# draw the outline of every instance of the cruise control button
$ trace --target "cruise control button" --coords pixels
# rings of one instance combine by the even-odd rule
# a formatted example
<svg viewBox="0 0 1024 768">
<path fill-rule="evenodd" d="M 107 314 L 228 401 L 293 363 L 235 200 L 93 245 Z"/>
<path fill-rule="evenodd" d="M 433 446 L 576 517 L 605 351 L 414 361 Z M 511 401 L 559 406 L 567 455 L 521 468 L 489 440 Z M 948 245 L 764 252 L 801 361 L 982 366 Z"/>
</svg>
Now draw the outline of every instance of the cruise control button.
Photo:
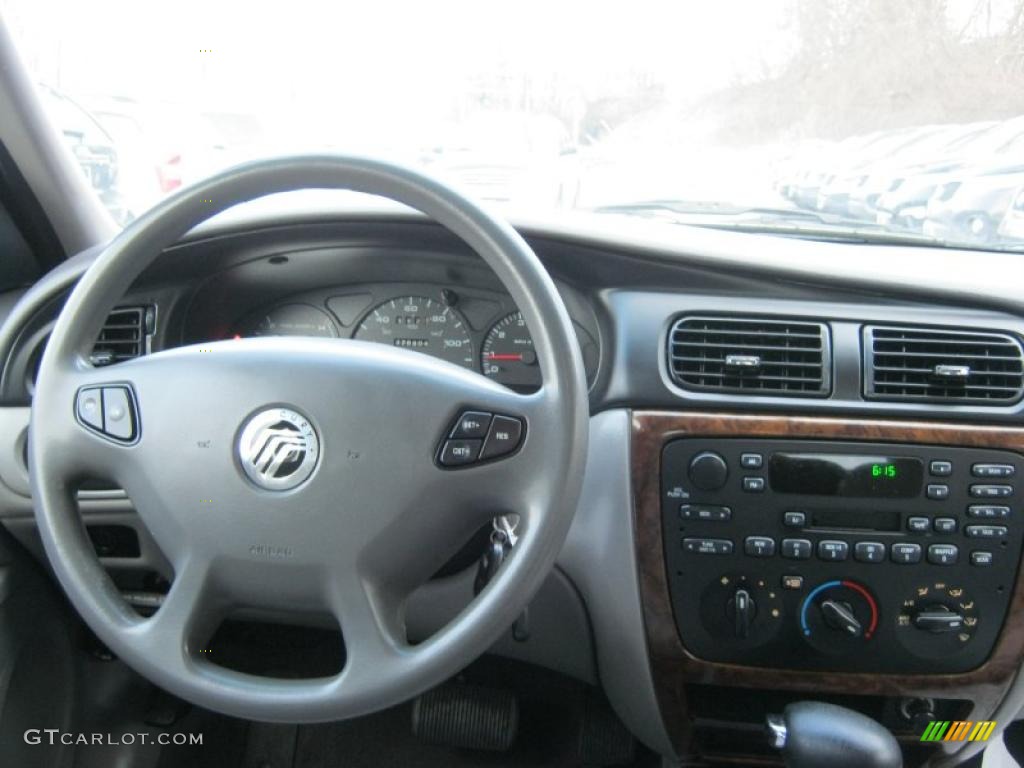
<svg viewBox="0 0 1024 768">
<path fill-rule="evenodd" d="M 999 505 L 975 504 L 968 506 L 967 511 L 969 517 L 981 519 L 1001 519 L 1009 517 L 1010 513 L 1010 507 Z"/>
<path fill-rule="evenodd" d="M 684 538 L 682 542 L 683 549 L 688 552 L 699 554 L 713 554 L 718 555 L 727 554 L 731 554 L 733 550 L 733 542 L 725 539 L 703 538 Z"/>
<path fill-rule="evenodd" d="M 769 557 L 775 554 L 775 542 L 772 538 L 763 536 L 749 536 L 745 539 L 744 546 L 744 550 L 746 555 L 754 557 Z"/>
<path fill-rule="evenodd" d="M 1015 469 L 1014 465 L 1002 464 L 978 463 L 972 465 L 971 472 L 974 477 L 983 478 L 1005 478 L 1012 477 L 1015 473 Z"/>
<path fill-rule="evenodd" d="M 990 566 L 993 561 L 993 555 L 992 551 L 976 550 L 971 552 L 970 559 L 971 565 L 981 567 Z"/>
<path fill-rule="evenodd" d="M 1007 535 L 1008 530 L 1005 526 L 993 525 L 970 525 L 965 528 L 965 535 L 969 538 L 999 538 Z"/>
<path fill-rule="evenodd" d="M 957 529 L 958 523 L 955 518 L 947 517 L 939 517 L 934 520 L 933 527 L 936 532 L 946 534 L 954 533 Z"/>
<path fill-rule="evenodd" d="M 927 555 L 927 562 L 939 565 L 952 565 L 957 562 L 959 551 L 957 546 L 952 544 L 933 544 L 928 546 Z"/>
<path fill-rule="evenodd" d="M 102 396 L 100 388 L 91 388 L 79 391 L 77 398 L 77 411 L 79 419 L 85 424 L 99 431 L 103 430 Z"/>
<path fill-rule="evenodd" d="M 830 561 L 842 561 L 847 559 L 848 555 L 848 545 L 846 541 L 830 540 L 823 540 L 818 542 L 818 557 L 823 560 Z"/>
<path fill-rule="evenodd" d="M 896 563 L 903 564 L 912 564 L 920 562 L 922 553 L 921 546 L 916 543 L 907 543 L 894 543 L 891 548 L 891 560 Z"/>
<path fill-rule="evenodd" d="M 134 439 L 136 431 L 134 413 L 130 396 L 127 388 L 122 386 L 102 387 L 104 424 L 103 430 L 107 435 L 122 440 L 129 441 Z"/>
<path fill-rule="evenodd" d="M 948 498 L 950 493 L 949 486 L 944 484 L 928 484 L 926 488 L 926 497 L 933 500 L 944 500 Z"/>
<path fill-rule="evenodd" d="M 934 460 L 930 462 L 929 471 L 932 476 L 939 477 L 946 477 L 951 475 L 953 470 L 951 461 L 941 460 Z"/>
<path fill-rule="evenodd" d="M 523 426 L 519 419 L 506 416 L 495 415 L 487 435 L 480 458 L 484 460 L 507 455 L 515 451 L 518 447 L 521 441 Z"/>
<path fill-rule="evenodd" d="M 880 562 L 885 559 L 886 549 L 884 544 L 879 542 L 856 542 L 854 549 L 854 559 L 861 562 Z"/>
<path fill-rule="evenodd" d="M 781 553 L 784 558 L 793 559 L 809 559 L 811 555 L 812 549 L 811 541 L 804 539 L 796 539 L 788 538 L 782 540 Z"/>
<path fill-rule="evenodd" d="M 997 484 L 974 484 L 969 487 L 969 492 L 972 497 L 979 498 L 1006 498 L 1011 496 L 1013 492 L 1013 487 L 1009 485 Z"/>
<path fill-rule="evenodd" d="M 912 532 L 925 532 L 929 530 L 931 526 L 930 518 L 922 517 L 914 516 L 907 519 L 907 529 Z"/>
<path fill-rule="evenodd" d="M 479 454 L 482 441 L 477 439 L 449 439 L 444 444 L 440 460 L 441 464 L 445 466 L 461 466 L 475 462 Z"/>
<path fill-rule="evenodd" d="M 491 420 L 491 413 L 475 411 L 466 411 L 461 414 L 457 422 L 450 435 L 451 438 L 462 439 L 482 439 L 486 436 Z"/>
<path fill-rule="evenodd" d="M 726 521 L 731 519 L 732 513 L 731 508 L 725 506 L 707 505 L 698 505 L 684 504 L 680 506 L 680 515 L 681 519 L 695 520 L 718 521 Z"/>
</svg>

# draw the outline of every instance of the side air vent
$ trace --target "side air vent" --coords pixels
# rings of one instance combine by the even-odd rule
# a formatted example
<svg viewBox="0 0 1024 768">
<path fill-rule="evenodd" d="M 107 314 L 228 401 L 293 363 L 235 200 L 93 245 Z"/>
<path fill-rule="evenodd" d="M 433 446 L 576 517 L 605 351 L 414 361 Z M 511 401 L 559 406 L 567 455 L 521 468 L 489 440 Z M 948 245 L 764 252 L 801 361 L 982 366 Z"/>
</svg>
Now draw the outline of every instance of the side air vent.
<svg viewBox="0 0 1024 768">
<path fill-rule="evenodd" d="M 102 329 L 93 350 L 91 360 L 94 365 L 106 365 L 138 357 L 146 352 L 146 321 L 147 307 L 119 307 L 112 311 Z"/>
<path fill-rule="evenodd" d="M 1009 405 L 1019 401 L 1024 393 L 1024 351 L 1018 339 L 1005 333 L 964 331 L 956 329 L 870 326 L 864 328 L 865 379 L 865 398 L 877 400 Z"/>
<path fill-rule="evenodd" d="M 831 390 L 829 337 L 827 327 L 822 323 L 760 318 L 693 316 L 677 320 L 669 333 L 668 355 L 669 369 L 675 382 L 685 389 L 712 392 L 731 392 L 755 395 L 826 397 Z"/>
</svg>

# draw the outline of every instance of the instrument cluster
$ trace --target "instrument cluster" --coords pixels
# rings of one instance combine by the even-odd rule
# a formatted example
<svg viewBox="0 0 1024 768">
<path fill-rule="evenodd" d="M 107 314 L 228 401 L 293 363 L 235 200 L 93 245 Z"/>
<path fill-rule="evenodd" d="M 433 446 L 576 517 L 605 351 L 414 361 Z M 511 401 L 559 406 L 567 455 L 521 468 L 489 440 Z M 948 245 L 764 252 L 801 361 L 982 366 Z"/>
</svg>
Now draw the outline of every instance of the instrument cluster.
<svg viewBox="0 0 1024 768">
<path fill-rule="evenodd" d="M 288 336 L 349 338 L 401 347 L 436 357 L 480 373 L 515 390 L 525 392 L 538 390 L 543 380 L 529 327 L 509 296 L 495 292 L 438 285 L 386 283 L 345 287 L 293 296 L 246 314 L 228 329 L 228 337 Z M 580 319 L 572 318 L 589 382 L 593 384 L 601 355 L 595 327 L 588 329 Z"/>
</svg>

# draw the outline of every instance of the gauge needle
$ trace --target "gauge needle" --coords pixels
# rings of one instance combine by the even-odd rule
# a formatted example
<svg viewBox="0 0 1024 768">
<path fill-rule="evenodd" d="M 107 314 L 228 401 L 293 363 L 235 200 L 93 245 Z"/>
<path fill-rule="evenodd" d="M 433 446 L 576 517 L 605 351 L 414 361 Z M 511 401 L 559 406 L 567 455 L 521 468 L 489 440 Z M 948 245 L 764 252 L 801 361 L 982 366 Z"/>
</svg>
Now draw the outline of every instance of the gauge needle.
<svg viewBox="0 0 1024 768">
<path fill-rule="evenodd" d="M 523 361 L 523 354 L 500 354 L 492 353 L 488 355 L 488 360 L 501 361 Z"/>
</svg>

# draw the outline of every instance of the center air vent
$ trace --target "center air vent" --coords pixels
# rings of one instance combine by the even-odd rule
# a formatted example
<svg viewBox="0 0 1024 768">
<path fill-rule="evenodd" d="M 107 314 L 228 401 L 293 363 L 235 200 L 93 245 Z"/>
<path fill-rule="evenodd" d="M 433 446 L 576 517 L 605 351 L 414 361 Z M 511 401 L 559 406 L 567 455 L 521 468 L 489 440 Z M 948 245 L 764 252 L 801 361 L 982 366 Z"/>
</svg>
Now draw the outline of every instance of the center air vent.
<svg viewBox="0 0 1024 768">
<path fill-rule="evenodd" d="M 93 350 L 91 361 L 96 365 L 106 365 L 138 357 L 146 352 L 146 307 L 119 307 L 112 311 L 104 324 Z"/>
<path fill-rule="evenodd" d="M 700 316 L 682 318 L 672 326 L 669 336 L 669 369 L 675 382 L 684 388 L 697 391 L 736 392 L 753 395 L 824 397 L 830 393 L 830 356 L 828 330 L 823 323 L 754 318 Z"/>
<path fill-rule="evenodd" d="M 955 329 L 867 326 L 864 331 L 865 369 L 865 397 L 877 400 L 1009 405 L 1018 401 L 1024 393 L 1024 351 L 1019 340 L 1004 333 L 963 331 Z"/>
</svg>

